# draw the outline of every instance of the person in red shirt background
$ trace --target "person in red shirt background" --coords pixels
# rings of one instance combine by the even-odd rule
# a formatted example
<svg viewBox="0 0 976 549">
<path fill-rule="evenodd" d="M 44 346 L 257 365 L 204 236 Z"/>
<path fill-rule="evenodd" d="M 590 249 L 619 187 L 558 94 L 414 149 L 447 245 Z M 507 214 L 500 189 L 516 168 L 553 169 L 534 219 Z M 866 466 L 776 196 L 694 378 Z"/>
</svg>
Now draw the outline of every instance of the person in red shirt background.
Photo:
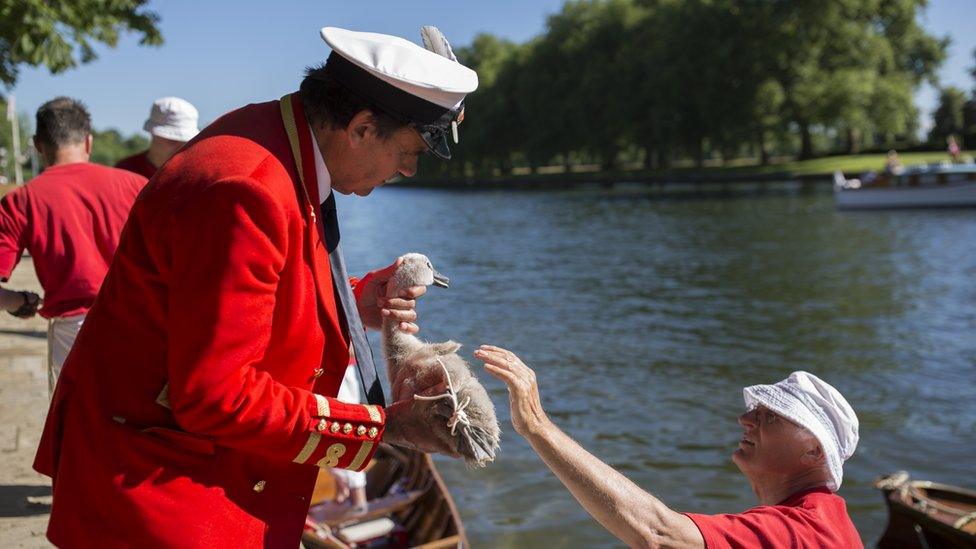
<svg viewBox="0 0 976 549">
<path fill-rule="evenodd" d="M 657 547 L 737 548 L 782 547 L 807 548 L 860 548 L 864 546 L 849 516 L 844 500 L 835 494 L 842 482 L 844 462 L 853 454 L 859 438 L 857 417 L 848 402 L 835 388 L 813 375 L 799 370 L 777 384 L 752 386 L 742 389 L 747 412 L 738 418 L 744 432 L 732 459 L 749 482 L 761 505 L 741 513 L 712 515 L 677 512 L 588 452 L 551 422 L 542 407 L 534 372 L 510 351 L 485 344 L 475 352 L 490 373 L 505 382 L 509 389 L 513 425 L 591 516 L 628 546 Z"/>
<path fill-rule="evenodd" d="M 151 134 L 151 141 L 148 149 L 119 161 L 115 167 L 136 173 L 150 179 L 155 172 L 187 142 L 199 133 L 198 122 L 198 111 L 190 102 L 177 97 L 163 97 L 153 102 L 149 118 L 145 121 L 143 129 Z"/>
<path fill-rule="evenodd" d="M 147 180 L 141 175 L 88 162 L 92 145 L 90 114 L 81 102 L 65 97 L 58 97 L 42 105 L 37 111 L 34 144 L 46 168 L 43 172 L 25 185 L 5 195 L 0 202 L 0 280 L 7 281 L 25 250 L 30 252 L 37 275 L 45 294 L 43 304 L 36 294 L 0 288 L 0 305 L 16 317 L 29 318 L 39 311 L 42 317 L 49 319 L 49 386 L 52 392 L 58 375 L 88 310 L 92 305 L 110 264 L 131 206 Z"/>
</svg>

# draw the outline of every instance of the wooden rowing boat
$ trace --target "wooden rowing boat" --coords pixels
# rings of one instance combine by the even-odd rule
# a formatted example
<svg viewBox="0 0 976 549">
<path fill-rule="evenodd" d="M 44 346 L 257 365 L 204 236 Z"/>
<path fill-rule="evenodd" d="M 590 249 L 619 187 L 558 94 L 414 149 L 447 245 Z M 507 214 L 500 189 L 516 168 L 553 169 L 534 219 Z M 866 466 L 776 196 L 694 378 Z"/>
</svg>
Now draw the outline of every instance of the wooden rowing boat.
<svg viewBox="0 0 976 549">
<path fill-rule="evenodd" d="M 957 548 L 976 548 L 976 491 L 928 481 L 912 481 L 905 471 L 879 477 L 875 482 L 875 487 L 881 490 L 889 511 L 889 524 L 878 543 L 878 548 L 916 548 L 925 549 L 938 547 Z"/>
<path fill-rule="evenodd" d="M 318 486 L 310 508 L 302 541 L 305 547 L 311 549 L 342 549 L 360 547 L 410 547 L 428 549 L 452 547 L 467 548 L 468 543 L 458 511 L 444 482 L 428 454 L 382 444 L 367 471 L 367 495 L 370 505 L 365 513 L 352 514 L 350 506 L 336 503 L 323 495 L 329 492 L 327 483 Z"/>
</svg>

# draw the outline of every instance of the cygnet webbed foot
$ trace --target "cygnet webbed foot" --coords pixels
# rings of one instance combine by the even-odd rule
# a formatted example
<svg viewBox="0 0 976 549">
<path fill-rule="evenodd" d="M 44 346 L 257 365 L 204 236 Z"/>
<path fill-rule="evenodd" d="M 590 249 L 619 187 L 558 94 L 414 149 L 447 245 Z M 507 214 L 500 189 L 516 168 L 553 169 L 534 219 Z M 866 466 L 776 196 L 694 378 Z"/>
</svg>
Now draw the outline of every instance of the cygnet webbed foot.
<svg viewBox="0 0 976 549">
<path fill-rule="evenodd" d="M 436 405 L 431 408 L 432 423 L 431 428 L 444 442 L 451 444 L 470 466 L 484 467 L 493 460 L 499 444 L 500 432 L 493 406 L 485 390 L 471 373 L 468 364 L 455 352 L 461 346 L 453 342 L 429 345 L 426 350 L 434 352 L 432 364 L 429 356 L 412 356 L 407 362 L 417 367 L 407 370 L 414 373 L 426 371 L 429 375 L 425 376 L 429 383 L 431 374 L 440 374 L 436 379 L 447 384 L 447 391 L 438 395 L 425 396 L 413 395 L 414 399 Z"/>
<path fill-rule="evenodd" d="M 496 450 L 498 446 L 497 433 L 492 433 L 480 427 L 465 427 L 461 432 L 458 438 L 458 453 L 465 457 L 468 464 L 483 467 L 488 463 L 494 460 Z"/>
</svg>

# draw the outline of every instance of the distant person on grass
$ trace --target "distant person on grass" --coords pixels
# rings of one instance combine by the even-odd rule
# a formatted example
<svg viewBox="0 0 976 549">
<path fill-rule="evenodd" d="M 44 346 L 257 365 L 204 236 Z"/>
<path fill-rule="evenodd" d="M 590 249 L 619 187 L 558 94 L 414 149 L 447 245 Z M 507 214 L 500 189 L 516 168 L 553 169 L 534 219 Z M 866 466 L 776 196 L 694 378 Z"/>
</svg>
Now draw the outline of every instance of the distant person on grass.
<svg viewBox="0 0 976 549">
<path fill-rule="evenodd" d="M 904 172 L 904 168 L 900 160 L 898 153 L 894 149 L 890 149 L 887 153 L 884 171 L 885 176 L 889 177 L 900 174 Z"/>
<path fill-rule="evenodd" d="M 957 141 L 954 135 L 950 135 L 947 139 L 947 150 L 950 156 L 951 161 L 955 162 L 959 161 L 961 150 L 960 146 Z"/>
<path fill-rule="evenodd" d="M 92 145 L 90 114 L 81 102 L 65 97 L 59 97 L 42 105 L 37 111 L 34 144 L 46 168 L 43 172 L 25 185 L 6 194 L 0 201 L 0 280 L 7 282 L 25 250 L 29 251 L 44 294 L 43 308 L 39 295 L 28 291 L 16 291 L 0 288 L 0 307 L 20 318 L 29 318 L 38 313 L 49 320 L 49 387 L 52 392 L 61 369 L 89 309 L 93 303 L 110 264 L 130 209 L 146 180 L 144 176 L 88 162 Z"/>
<path fill-rule="evenodd" d="M 843 548 L 864 547 L 847 511 L 845 501 L 835 494 L 842 482 L 844 461 L 853 454 L 858 440 L 858 420 L 852 408 L 837 390 L 812 374 L 797 371 L 775 385 L 754 385 L 743 390 L 747 412 L 738 418 L 744 433 L 731 458 L 749 482 L 761 505 L 737 514 L 705 515 L 675 511 L 585 450 L 550 421 L 542 407 L 534 372 L 511 352 L 494 346 L 482 346 L 474 355 L 485 362 L 487 371 L 508 384 L 513 425 L 592 517 L 623 542 L 634 547 L 690 547 L 725 548 L 794 547 Z"/>
<path fill-rule="evenodd" d="M 143 129 L 151 134 L 151 141 L 148 149 L 118 161 L 116 167 L 137 173 L 147 178 L 151 178 L 155 172 L 187 142 L 198 134 L 198 111 L 190 102 L 177 97 L 162 97 L 153 103 L 149 118 L 145 121 Z"/>
</svg>

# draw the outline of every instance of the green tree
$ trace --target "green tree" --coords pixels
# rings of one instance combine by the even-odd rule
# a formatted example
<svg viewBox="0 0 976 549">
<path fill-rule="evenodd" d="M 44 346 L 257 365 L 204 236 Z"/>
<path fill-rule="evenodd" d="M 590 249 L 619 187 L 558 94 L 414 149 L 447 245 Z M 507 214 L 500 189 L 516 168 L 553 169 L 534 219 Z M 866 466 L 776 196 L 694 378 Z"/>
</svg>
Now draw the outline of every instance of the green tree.
<svg viewBox="0 0 976 549">
<path fill-rule="evenodd" d="M 770 153 L 769 144 L 770 140 L 783 140 L 786 129 L 781 114 L 783 106 L 784 94 L 781 86 L 775 79 L 769 78 L 762 82 L 757 91 L 754 106 L 753 118 L 754 122 L 755 140 L 762 165 L 768 165 L 770 161 Z"/>
<path fill-rule="evenodd" d="M 0 81 L 10 87 L 17 81 L 18 65 L 45 66 L 53 73 L 59 73 L 97 58 L 94 46 L 99 42 L 115 48 L 121 32 L 133 32 L 140 35 L 140 44 L 156 46 L 164 41 L 157 27 L 159 16 L 145 7 L 149 0 L 74 0 L 70 1 L 28 0 L 0 0 Z"/>
<path fill-rule="evenodd" d="M 94 130 L 92 150 L 90 161 L 110 166 L 112 166 L 121 159 L 146 149 L 150 143 L 147 138 L 138 134 L 127 137 L 123 136 L 116 128 L 102 131 Z"/>
<path fill-rule="evenodd" d="M 471 163 L 475 172 L 490 173 L 497 168 L 506 173 L 510 171 L 512 148 L 510 135 L 515 129 L 514 109 L 509 93 L 505 88 L 509 85 L 506 74 L 516 63 L 513 58 L 521 47 L 509 41 L 500 39 L 490 34 L 483 33 L 477 35 L 470 46 L 459 48 L 456 52 L 460 61 L 477 72 L 479 79 L 479 89 L 465 99 L 465 119 L 461 127 L 462 141 L 455 147 L 459 161 L 448 164 L 440 162 L 437 167 L 442 170 L 453 169 L 463 169 L 465 163 Z"/>
<path fill-rule="evenodd" d="M 964 120 L 963 113 L 966 102 L 966 96 L 962 90 L 951 86 L 943 88 L 940 92 L 939 103 L 933 114 L 933 126 L 929 133 L 929 142 L 934 146 L 944 145 L 948 136 L 962 137 L 964 128 L 963 124 Z"/>
<path fill-rule="evenodd" d="M 963 130 L 962 135 L 965 145 L 969 147 L 976 147 L 976 85 L 973 86 L 969 100 L 965 103 L 963 111 Z M 970 74 L 976 81 L 976 62 L 970 70 Z M 973 54 L 976 61 L 976 49 Z"/>
<path fill-rule="evenodd" d="M 929 35 L 917 22 L 927 0 L 571 0 L 548 19 L 544 33 L 520 46 L 483 34 L 462 51 L 462 57 L 480 73 L 481 87 L 469 99 L 464 141 L 457 152 L 476 173 L 508 171 L 516 164 L 600 162 L 607 170 L 619 159 L 643 153 L 645 167 L 667 168 L 673 160 L 693 159 L 700 165 L 710 158 L 756 153 L 764 164 L 771 155 L 797 152 L 804 158 L 829 149 L 859 150 L 865 144 L 892 144 L 912 135 L 918 120 L 912 97 L 923 80 L 934 81 L 936 70 L 944 58 L 948 39 Z"/>
<path fill-rule="evenodd" d="M 633 30 L 641 21 L 641 13 L 630 0 L 568 2 L 561 13 L 551 18 L 548 25 L 547 41 L 551 41 L 550 47 L 558 51 L 560 64 L 555 66 L 558 72 L 551 76 L 558 86 L 552 90 L 563 98 L 552 98 L 566 105 L 559 116 L 563 122 L 558 135 L 552 137 L 560 143 L 564 158 L 576 150 L 600 162 L 604 170 L 613 168 L 620 152 L 627 146 L 627 128 L 634 116 L 635 107 L 632 97 L 632 75 L 628 74 L 627 45 Z"/>
<path fill-rule="evenodd" d="M 14 160 L 12 141 L 12 123 L 6 115 L 7 111 L 7 101 L 0 99 L 0 136 L 0 147 L 3 151 L 0 167 L 0 175 L 5 176 L 10 182 L 14 180 Z M 21 154 L 24 160 L 22 167 L 25 180 L 29 179 L 32 175 L 29 158 L 27 155 L 28 147 L 32 133 L 32 118 L 25 113 L 18 113 L 20 136 Z"/>
<path fill-rule="evenodd" d="M 871 107 L 878 101 L 898 106 L 904 114 L 917 86 L 924 80 L 934 80 L 937 68 L 944 58 L 949 39 L 928 35 L 917 23 L 917 12 L 925 8 L 926 0 L 830 0 L 799 0 L 792 2 L 750 2 L 743 0 L 742 4 L 751 6 L 749 16 L 752 20 L 765 22 L 762 36 L 768 37 L 764 51 L 769 52 L 769 73 L 777 79 L 785 92 L 784 116 L 796 126 L 801 138 L 800 158 L 813 157 L 812 129 L 816 126 L 833 127 L 847 134 L 848 151 L 857 150 L 861 136 L 871 131 L 886 134 L 900 133 L 906 126 L 905 117 L 875 117 Z"/>
<path fill-rule="evenodd" d="M 876 144 L 888 148 L 893 148 L 901 140 L 913 141 L 917 125 L 918 113 L 913 101 L 916 85 L 904 72 L 876 80 L 866 110 L 870 129 L 876 136 Z"/>
</svg>

